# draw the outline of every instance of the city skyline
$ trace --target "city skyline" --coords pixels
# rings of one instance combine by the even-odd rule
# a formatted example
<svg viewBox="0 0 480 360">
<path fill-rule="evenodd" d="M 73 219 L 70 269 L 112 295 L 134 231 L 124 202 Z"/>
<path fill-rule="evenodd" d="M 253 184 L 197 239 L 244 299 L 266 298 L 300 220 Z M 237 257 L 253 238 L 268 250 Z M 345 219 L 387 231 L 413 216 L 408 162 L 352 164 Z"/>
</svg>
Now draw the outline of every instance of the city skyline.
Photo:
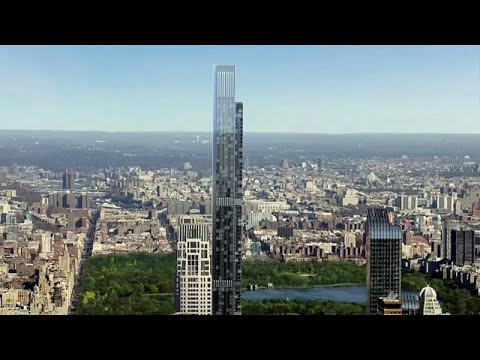
<svg viewBox="0 0 480 360">
<path fill-rule="evenodd" d="M 138 314 L 337 315 L 408 315 L 479 314 L 480 264 L 480 167 L 477 148 L 467 147 L 474 138 L 449 136 L 349 136 L 344 143 L 335 137 L 285 135 L 283 140 L 271 146 L 280 137 L 254 136 L 243 145 L 243 110 L 249 111 L 234 97 L 233 65 L 219 68 L 214 141 L 205 141 L 199 134 L 167 136 L 136 136 L 52 136 L 44 133 L 32 141 L 32 131 L 14 138 L 3 133 L 0 174 L 0 283 L 0 314 Z M 209 259 L 210 223 L 215 220 L 216 258 Z M 463 229 L 448 236 L 448 221 L 455 219 Z M 242 169 L 242 154 L 246 148 L 253 164 Z M 221 296 L 210 296 L 213 285 Z M 208 275 L 214 265 L 218 272 Z"/>
<path fill-rule="evenodd" d="M 0 117 L 3 129 L 122 131 L 208 131 L 212 109 L 209 92 L 213 67 L 219 63 L 234 63 L 241 75 L 239 96 L 249 103 L 249 120 L 244 132 L 316 133 L 480 133 L 480 126 L 476 121 L 480 116 L 479 50 L 477 46 L 134 46 L 0 46 L 0 79 L 4 85 L 0 91 Z"/>
</svg>

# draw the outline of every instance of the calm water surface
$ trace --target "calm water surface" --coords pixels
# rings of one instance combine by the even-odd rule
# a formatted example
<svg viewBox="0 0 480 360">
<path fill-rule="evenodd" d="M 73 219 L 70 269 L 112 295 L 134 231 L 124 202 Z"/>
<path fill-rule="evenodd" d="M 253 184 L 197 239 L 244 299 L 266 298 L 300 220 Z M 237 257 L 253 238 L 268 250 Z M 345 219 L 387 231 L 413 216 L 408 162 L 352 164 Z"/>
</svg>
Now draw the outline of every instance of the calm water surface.
<svg viewBox="0 0 480 360">
<path fill-rule="evenodd" d="M 312 300 L 347 302 L 366 304 L 366 286 L 341 286 L 339 287 L 307 288 L 288 288 L 284 289 L 280 288 L 276 289 L 261 289 L 254 291 L 242 291 L 242 299 L 255 300 L 281 299 Z M 404 294 L 415 294 L 417 293 L 405 292 L 401 292 Z"/>
</svg>

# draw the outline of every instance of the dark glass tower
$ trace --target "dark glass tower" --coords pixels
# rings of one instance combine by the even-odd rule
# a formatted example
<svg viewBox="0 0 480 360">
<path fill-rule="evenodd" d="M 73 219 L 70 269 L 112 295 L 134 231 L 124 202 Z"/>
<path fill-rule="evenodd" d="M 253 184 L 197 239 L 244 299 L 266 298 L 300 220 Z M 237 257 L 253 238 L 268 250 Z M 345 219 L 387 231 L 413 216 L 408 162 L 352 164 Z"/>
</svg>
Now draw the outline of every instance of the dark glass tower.
<svg viewBox="0 0 480 360">
<path fill-rule="evenodd" d="M 378 302 L 380 297 L 386 297 L 391 293 L 401 296 L 401 276 L 402 232 L 399 226 L 392 225 L 386 209 L 378 208 L 372 208 L 367 210 L 366 238 L 367 254 L 367 312 L 372 315 L 377 315 Z"/>
<path fill-rule="evenodd" d="M 72 189 L 74 188 L 75 178 L 75 174 L 73 171 L 73 170 L 68 169 L 67 171 L 66 169 L 63 175 L 63 189 Z"/>
<path fill-rule="evenodd" d="M 444 259 L 453 260 L 452 253 L 452 235 L 451 235 L 453 230 L 459 230 L 459 221 L 455 220 L 445 220 L 443 223 L 442 235 L 443 245 L 443 257 Z"/>
<path fill-rule="evenodd" d="M 241 315 L 241 259 L 242 237 L 242 174 L 243 162 L 242 158 L 243 150 L 243 103 L 235 103 L 235 67 L 228 65 L 220 65 L 215 68 L 214 121 L 213 144 L 213 195 L 212 199 L 213 229 L 212 260 L 213 290 L 213 315 Z"/>
<path fill-rule="evenodd" d="M 455 265 L 459 266 L 470 265 L 474 263 L 475 259 L 475 235 L 473 230 L 466 229 L 458 230 L 453 229 L 451 232 L 451 259 Z"/>
</svg>

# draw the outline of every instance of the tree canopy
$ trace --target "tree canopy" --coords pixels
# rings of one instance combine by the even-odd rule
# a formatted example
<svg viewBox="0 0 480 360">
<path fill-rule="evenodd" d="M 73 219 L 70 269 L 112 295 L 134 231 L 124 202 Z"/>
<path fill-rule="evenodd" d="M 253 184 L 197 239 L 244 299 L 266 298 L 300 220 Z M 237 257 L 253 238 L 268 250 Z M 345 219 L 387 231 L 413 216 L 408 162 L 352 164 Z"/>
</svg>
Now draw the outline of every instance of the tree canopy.
<svg viewBox="0 0 480 360">
<path fill-rule="evenodd" d="M 158 315 L 174 313 L 173 301 L 175 270 L 175 254 L 157 255 L 140 253 L 141 254 L 100 256 L 90 258 L 86 263 L 84 280 L 81 285 L 82 300 L 77 311 L 78 314 L 121 314 L 126 315 L 133 314 Z"/>
<path fill-rule="evenodd" d="M 317 261 L 289 262 L 284 263 L 272 260 L 259 262 L 244 261 L 242 265 L 242 284 L 244 288 L 249 284 L 256 284 L 259 286 L 267 286 L 268 283 L 272 283 L 277 287 L 283 286 L 302 287 L 306 287 L 339 284 L 364 284 L 366 281 L 366 266 L 359 266 L 351 262 L 321 262 Z"/>
</svg>

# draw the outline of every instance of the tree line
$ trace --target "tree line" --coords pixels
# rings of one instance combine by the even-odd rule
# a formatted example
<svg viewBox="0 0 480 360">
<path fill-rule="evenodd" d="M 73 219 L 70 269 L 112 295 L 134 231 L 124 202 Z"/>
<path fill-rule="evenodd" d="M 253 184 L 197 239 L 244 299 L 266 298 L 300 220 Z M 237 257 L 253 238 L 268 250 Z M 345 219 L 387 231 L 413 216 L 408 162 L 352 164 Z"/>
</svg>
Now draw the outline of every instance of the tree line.
<svg viewBox="0 0 480 360">
<path fill-rule="evenodd" d="M 366 281 L 366 266 L 359 266 L 351 262 L 339 262 L 327 261 L 323 262 L 315 261 L 289 262 L 284 263 L 272 260 L 258 262 L 244 261 L 242 265 L 242 286 L 245 287 L 249 284 L 256 284 L 259 286 L 267 286 L 268 283 L 272 283 L 276 287 L 306 287 L 339 284 L 364 284 Z"/>
<path fill-rule="evenodd" d="M 308 300 L 310 301 L 298 300 L 283 300 L 273 299 L 271 300 L 258 301 L 246 300 L 242 300 L 242 314 L 245 315 L 364 315 L 366 310 L 364 304 L 348 303 L 330 301 Z"/>
</svg>

